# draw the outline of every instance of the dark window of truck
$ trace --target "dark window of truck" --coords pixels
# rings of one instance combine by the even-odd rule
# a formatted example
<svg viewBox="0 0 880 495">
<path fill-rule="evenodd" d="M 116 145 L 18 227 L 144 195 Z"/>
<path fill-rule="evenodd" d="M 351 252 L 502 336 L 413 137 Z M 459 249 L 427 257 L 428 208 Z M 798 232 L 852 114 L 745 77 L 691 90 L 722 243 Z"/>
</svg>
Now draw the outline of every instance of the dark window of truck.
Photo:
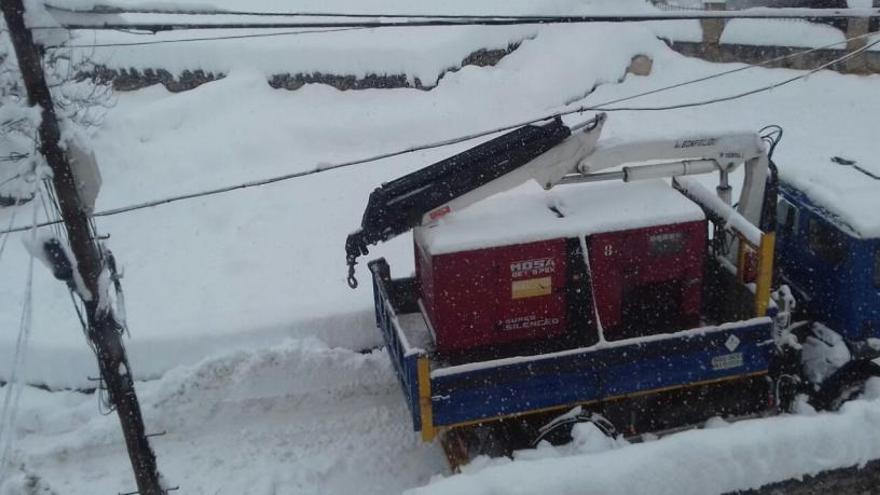
<svg viewBox="0 0 880 495">
<path fill-rule="evenodd" d="M 777 221 L 779 230 L 782 235 L 789 236 L 798 232 L 799 211 L 796 206 L 784 198 L 780 198 L 777 207 Z"/>
<path fill-rule="evenodd" d="M 875 287 L 880 288 L 880 246 L 875 250 L 874 259 L 874 263 L 873 278 Z"/>
<path fill-rule="evenodd" d="M 808 241 L 811 251 L 825 261 L 833 265 L 837 265 L 844 261 L 847 255 L 844 237 L 840 232 L 833 227 L 822 220 L 814 217 L 809 219 L 808 230 Z"/>
</svg>

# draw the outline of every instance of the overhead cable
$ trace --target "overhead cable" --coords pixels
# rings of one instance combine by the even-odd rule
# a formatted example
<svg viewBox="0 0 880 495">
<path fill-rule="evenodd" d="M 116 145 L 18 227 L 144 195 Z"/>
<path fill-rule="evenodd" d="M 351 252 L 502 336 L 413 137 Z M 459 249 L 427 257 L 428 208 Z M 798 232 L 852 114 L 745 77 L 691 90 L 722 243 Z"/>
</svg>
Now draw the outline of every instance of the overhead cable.
<svg viewBox="0 0 880 495">
<path fill-rule="evenodd" d="M 461 15 L 441 14 L 399 14 L 377 13 L 351 13 L 329 12 L 249 11 L 217 9 L 160 8 L 162 7 L 148 8 L 127 7 L 104 4 L 96 4 L 92 9 L 79 9 L 47 4 L 46 8 L 62 12 L 81 14 L 104 15 L 135 14 L 184 15 L 214 15 L 260 17 L 309 17 L 384 18 L 410 18 L 463 19 L 516 18 L 516 15 L 496 15 L 480 14 L 476 15 L 468 14 Z"/>
<path fill-rule="evenodd" d="M 9 462 L 9 456 L 16 433 L 16 420 L 20 402 L 21 393 L 24 385 L 23 380 L 20 376 L 26 370 L 27 347 L 30 339 L 33 317 L 33 298 L 34 254 L 30 253 L 29 258 L 26 282 L 17 338 L 12 359 L 11 368 L 0 414 L 0 479 L 4 479 Z M 31 245 L 36 244 L 38 202 L 36 200 L 33 204 L 32 226 L 28 227 L 31 231 Z"/>
<path fill-rule="evenodd" d="M 727 96 L 686 103 L 662 106 L 644 107 L 593 107 L 588 110 L 605 112 L 616 111 L 658 111 L 680 109 L 701 106 L 734 100 L 755 94 L 771 90 L 805 78 L 810 75 L 850 59 L 866 51 L 876 45 L 880 44 L 880 38 L 878 40 L 868 44 L 843 56 L 834 59 L 810 70 L 806 73 L 789 78 L 767 86 L 763 86 L 752 90 Z"/>
<path fill-rule="evenodd" d="M 449 26 L 500 26 L 546 24 L 571 24 L 613 22 L 639 22 L 714 19 L 832 19 L 880 17 L 880 9 L 806 9 L 802 8 L 786 9 L 761 8 L 742 11 L 694 11 L 633 14 L 613 14 L 530 16 L 485 17 L 459 16 L 444 18 L 429 16 L 407 16 L 402 20 L 343 21 L 275 22 L 147 22 L 108 20 L 89 23 L 88 18 L 97 14 L 79 14 L 86 19 L 78 22 L 64 22 L 56 26 L 32 26 L 33 30 L 63 29 L 68 30 L 104 30 L 137 29 L 153 32 L 198 29 L 272 29 L 343 28 L 348 27 L 371 28 Z M 375 14 L 366 17 L 377 19 L 390 16 Z"/>
<path fill-rule="evenodd" d="M 162 44 L 167 44 L 191 42 L 212 41 L 257 38 L 279 37 L 294 36 L 308 34 L 341 32 L 345 31 L 362 30 L 367 28 L 348 27 L 350 28 L 305 30 L 277 32 L 269 33 L 255 33 L 236 35 L 215 36 L 203 37 L 174 39 L 142 41 L 138 42 L 112 42 L 106 43 L 84 44 L 57 45 L 46 47 L 48 49 L 91 48 L 119 47 L 126 46 L 142 46 Z"/>
<path fill-rule="evenodd" d="M 328 171 L 370 163 L 410 153 L 443 147 L 464 142 L 559 117 L 591 111 L 662 111 L 703 106 L 742 98 L 774 89 L 805 78 L 817 72 L 847 60 L 862 53 L 880 43 L 880 39 L 796 76 L 775 83 L 732 95 L 671 105 L 647 107 L 608 107 L 614 104 L 667 90 L 672 89 L 718 77 L 722 75 L 740 71 L 752 66 L 742 67 L 625 97 L 612 100 L 589 106 L 582 106 L 524 121 L 466 135 L 419 145 L 400 150 L 380 154 L 369 157 L 316 167 L 311 169 L 195 192 L 163 198 L 95 212 L 92 217 L 106 217 L 180 201 L 215 195 L 241 189 L 252 188 L 323 173 Z M 820 48 L 809 50 L 771 59 L 759 65 L 765 65 L 783 58 L 792 58 Z M 27 226 L 0 231 L 0 234 L 27 230 Z M 60 221 L 38 223 L 38 227 L 51 225 Z"/>
<path fill-rule="evenodd" d="M 2 256 L 9 238 L 9 233 L 14 225 L 17 209 L 13 209 L 6 229 L 4 232 L 0 232 L 0 260 L 2 260 Z"/>
</svg>

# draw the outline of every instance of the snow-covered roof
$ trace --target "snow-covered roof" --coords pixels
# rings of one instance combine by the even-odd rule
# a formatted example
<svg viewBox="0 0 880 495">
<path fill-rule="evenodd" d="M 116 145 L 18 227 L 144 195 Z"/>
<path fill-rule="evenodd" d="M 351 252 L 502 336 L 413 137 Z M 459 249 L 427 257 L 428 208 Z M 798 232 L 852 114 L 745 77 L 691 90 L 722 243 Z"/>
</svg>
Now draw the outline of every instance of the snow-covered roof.
<svg viewBox="0 0 880 495">
<path fill-rule="evenodd" d="M 494 246 L 508 245 L 603 232 L 627 230 L 651 226 L 702 220 L 706 217 L 700 208 L 661 180 L 630 183 L 610 182 L 561 186 L 547 193 L 532 183 L 488 199 L 464 210 L 447 215 L 434 225 L 417 228 L 415 232 L 422 247 L 432 254 L 441 254 Z"/>
<path fill-rule="evenodd" d="M 780 173 L 782 180 L 804 193 L 814 204 L 830 213 L 832 218 L 840 227 L 859 238 L 880 238 L 880 178 L 880 162 L 867 160 L 853 155 L 854 165 L 842 165 L 823 158 L 815 161 L 789 162 L 780 164 Z"/>
</svg>

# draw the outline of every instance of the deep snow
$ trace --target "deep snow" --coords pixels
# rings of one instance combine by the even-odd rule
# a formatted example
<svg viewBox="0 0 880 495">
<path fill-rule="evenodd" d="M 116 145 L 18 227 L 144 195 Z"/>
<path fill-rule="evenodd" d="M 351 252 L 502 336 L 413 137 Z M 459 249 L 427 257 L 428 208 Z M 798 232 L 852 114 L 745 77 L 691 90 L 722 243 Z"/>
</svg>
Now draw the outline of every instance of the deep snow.
<svg viewBox="0 0 880 495">
<path fill-rule="evenodd" d="M 545 114 L 588 93 L 594 85 L 619 81 L 632 56 L 643 51 L 667 53 L 662 44 L 641 28 L 615 34 L 611 25 L 588 30 L 555 28 L 528 42 L 493 69 L 469 67 L 443 78 L 441 86 L 430 92 L 414 90 L 372 90 L 345 92 L 314 84 L 295 92 L 272 90 L 258 70 L 240 69 L 225 79 L 174 95 L 158 87 L 118 96 L 118 102 L 93 142 L 105 182 L 96 209 L 101 209 L 293 171 L 451 137 Z M 193 362 L 224 347 L 264 345 L 283 336 L 318 335 L 329 343 L 359 350 L 379 344 L 372 326 L 371 296 L 367 290 L 350 291 L 345 283 L 343 245 L 346 234 L 357 227 L 368 192 L 377 185 L 468 146 L 464 144 L 360 166 L 352 175 L 339 170 L 299 180 L 97 220 L 99 229 L 112 233 L 111 247 L 123 267 L 132 340 L 129 344 L 135 376 L 154 376 L 182 362 Z M 35 318 L 32 381 L 82 387 L 94 369 L 63 287 L 41 271 L 35 288 L 46 303 Z M 0 322 L 7 326 L 23 274 L 18 268 L 25 251 L 9 248 L 0 264 L 12 283 L 0 286 Z M 391 258 L 398 270 L 410 270 L 409 242 L 403 237 L 375 251 Z M 600 43 L 611 35 L 625 41 L 612 51 Z M 64 371 L 44 363 L 67 361 Z M 9 348 L 0 336 L 0 355 Z M 554 59 L 543 56 L 547 50 L 558 54 Z"/>
<path fill-rule="evenodd" d="M 387 355 L 381 350 L 366 355 L 343 349 L 331 349 L 315 338 L 291 340 L 257 351 L 240 351 L 206 360 L 193 367 L 180 367 L 166 374 L 161 380 L 139 384 L 138 391 L 149 432 L 168 432 L 152 439 L 162 472 L 171 485 L 181 485 L 181 493 L 236 495 L 344 493 L 389 494 L 429 482 L 432 475 L 445 469 L 445 458 L 437 446 L 421 444 L 413 432 Z M 16 446 L 25 453 L 16 458 L 9 480 L 0 480 L 0 495 L 20 495 L 25 472 L 36 475 L 56 493 L 66 495 L 127 492 L 135 489 L 116 416 L 99 416 L 95 396 L 68 392 L 49 393 L 29 387 L 23 396 L 18 426 L 21 437 Z"/>
<path fill-rule="evenodd" d="M 164 475 L 194 493 L 396 492 L 420 485 L 447 468 L 437 445 L 418 445 L 384 352 L 356 353 L 379 344 L 369 289 L 348 290 L 342 250 L 345 236 L 358 225 L 368 193 L 374 186 L 468 147 L 467 143 L 287 182 L 97 220 L 123 267 L 132 339 L 127 342 L 135 375 L 162 379 L 138 385 L 151 431 L 169 431 L 154 440 Z M 344 92 L 313 84 L 294 92 L 272 90 L 266 83 L 266 67 L 243 57 L 226 78 L 177 95 L 157 87 L 117 96 L 117 103 L 92 141 L 105 178 L 98 209 L 293 171 L 447 138 L 550 113 L 580 100 L 599 102 L 730 68 L 678 56 L 655 39 L 652 26 L 543 26 L 495 68 L 469 67 L 447 76 L 430 92 L 403 89 Z M 746 474 L 769 481 L 822 468 L 855 464 L 880 455 L 874 452 L 878 410 L 877 401 L 853 404 L 842 415 L 784 418 L 674 436 L 651 444 L 628 446 L 602 453 L 572 452 L 558 466 L 580 472 L 595 466 L 609 483 L 618 478 L 676 488 L 675 478 L 690 470 L 687 463 L 676 464 L 674 453 L 697 444 L 703 457 L 742 461 L 723 475 L 727 486 L 738 486 Z M 880 79 L 823 72 L 795 84 L 746 99 L 705 107 L 666 112 L 612 113 L 603 135 L 612 138 L 672 136 L 697 131 L 756 129 L 775 122 L 787 130 L 775 158 L 785 175 L 796 177 L 801 170 L 824 170 L 831 155 L 854 156 L 866 161 L 878 151 L 872 119 L 880 110 L 876 89 Z M 113 493 L 131 489 L 131 476 L 120 446 L 117 419 L 98 415 L 94 396 L 26 390 L 14 459 L 59 493 Z M 55 387 L 90 386 L 87 376 L 97 373 L 63 286 L 38 269 L 35 296 L 36 311 L 27 379 Z M 18 235 L 13 235 L 0 266 L 0 363 L 9 363 L 20 306 L 27 257 Z M 733 93 L 792 77 L 795 71 L 756 69 L 635 101 L 645 105 L 669 104 Z M 509 472 L 551 469 L 559 486 L 583 486 L 555 469 L 555 460 L 530 460 L 492 466 L 430 485 L 428 491 L 454 491 L 463 484 L 478 493 L 512 489 L 497 483 Z M 829 455 L 786 458 L 762 437 L 795 446 L 806 435 L 805 452 L 821 443 L 858 439 L 852 450 L 834 448 Z M 397 275 L 412 270 L 410 238 L 403 236 L 371 254 L 389 257 Z M 655 58 L 651 77 L 623 76 L 630 58 L 639 52 Z M 741 435 L 755 440 L 732 455 L 718 445 Z M 655 478 L 634 477 L 628 466 L 642 466 L 656 464 Z M 806 436 L 825 427 L 840 434 L 839 439 Z M 8 493 L 19 493 L 22 474 L 9 481 Z M 401 6 L 396 2 L 364 5 L 364 9 Z M 0 211 L 0 226 L 9 222 L 9 209 Z M 277 8 L 267 0 L 252 8 Z"/>
<path fill-rule="evenodd" d="M 451 137 L 550 113 L 589 94 L 586 102 L 600 102 L 729 68 L 682 57 L 670 51 L 644 27 L 596 25 L 586 29 L 575 26 L 546 28 L 494 68 L 468 67 L 446 77 L 430 92 L 403 89 L 344 92 L 314 84 L 294 92 L 271 90 L 261 72 L 241 68 L 225 79 L 173 95 L 159 86 L 117 96 L 117 102 L 93 142 L 105 178 L 98 209 L 279 174 Z M 110 245 L 123 267 L 132 339 L 129 344 L 135 376 L 154 377 L 180 363 L 190 363 L 228 347 L 260 347 L 288 336 L 317 335 L 328 343 L 358 350 L 379 344 L 372 326 L 371 296 L 366 288 L 351 292 L 344 283 L 343 241 L 358 224 L 369 191 L 376 185 L 468 147 L 467 143 L 254 189 L 239 191 L 98 220 L 99 229 L 112 234 Z M 745 99 L 709 106 L 665 112 L 614 112 L 602 133 L 605 138 L 672 136 L 699 131 L 757 129 L 769 123 L 780 123 L 787 131 L 775 157 L 783 172 L 828 168 L 831 155 L 854 157 L 864 164 L 875 151 L 874 128 L 863 120 L 880 109 L 880 102 L 873 96 L 878 79 L 821 72 L 804 81 Z M 35 317 L 30 380 L 57 386 L 86 386 L 95 369 L 63 287 L 41 269 L 35 285 L 39 310 Z M 648 106 L 708 98 L 780 81 L 796 72 L 778 69 L 755 69 L 634 101 Z M 0 326 L 14 326 L 24 274 L 19 236 L 13 236 L 0 264 Z M 410 241 L 404 236 L 374 250 L 375 255 L 389 257 L 396 273 L 411 271 Z M 651 77 L 627 76 L 619 85 L 631 55 L 644 52 L 655 58 Z M 0 355 L 8 355 L 12 336 L 0 334 Z M 8 223 L 9 210 L 0 211 L 0 224 Z"/>
<path fill-rule="evenodd" d="M 382 350 L 364 354 L 329 346 L 310 336 L 254 351 L 238 351 L 210 358 L 192 366 L 178 367 L 158 380 L 139 384 L 139 396 L 150 432 L 167 432 L 152 439 L 164 476 L 185 493 L 238 495 L 343 493 L 388 494 L 412 489 L 413 494 L 577 493 L 719 494 L 845 466 L 861 465 L 880 456 L 880 379 L 869 383 L 866 399 L 846 404 L 840 413 L 816 414 L 807 409 L 802 414 L 730 423 L 715 418 L 704 429 L 688 431 L 639 444 L 608 440 L 587 424 L 579 428 L 573 444 L 557 448 L 546 446 L 516 453 L 515 460 L 478 458 L 459 475 L 451 476 L 439 444 L 422 444 L 410 429 L 410 419 L 387 355 Z M 1 495 L 19 495 L 30 474 L 57 494 L 118 493 L 133 488 L 116 416 L 99 416 L 95 396 L 69 392 L 48 392 L 28 387 L 23 397 L 18 426 L 18 451 L 8 478 L 0 483 Z"/>
<path fill-rule="evenodd" d="M 687 431 L 639 444 L 611 442 L 590 425 L 584 428 L 594 430 L 575 434 L 575 445 L 562 449 L 538 448 L 536 452 L 522 452 L 516 461 L 479 459 L 461 475 L 449 477 L 406 493 L 471 495 L 544 493 L 581 495 L 598 494 L 606 495 L 639 493 L 689 495 L 720 494 L 756 488 L 771 483 L 846 466 L 860 466 L 880 456 L 880 404 L 876 396 L 880 380 L 869 383 L 870 401 L 862 400 L 845 404 L 840 413 L 790 415 L 731 423 L 715 418 L 704 429 Z"/>
</svg>

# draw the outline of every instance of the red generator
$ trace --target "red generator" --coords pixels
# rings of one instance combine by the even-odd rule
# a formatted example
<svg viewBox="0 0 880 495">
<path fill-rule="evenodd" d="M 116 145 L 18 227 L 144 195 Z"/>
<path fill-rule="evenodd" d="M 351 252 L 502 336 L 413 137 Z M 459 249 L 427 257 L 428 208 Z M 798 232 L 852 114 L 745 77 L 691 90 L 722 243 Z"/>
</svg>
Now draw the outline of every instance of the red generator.
<svg viewBox="0 0 880 495">
<path fill-rule="evenodd" d="M 706 223 L 703 210 L 661 180 L 632 183 L 581 184 L 550 193 L 519 190 L 501 194 L 415 231 L 415 265 L 420 294 L 419 302 L 439 353 L 447 355 L 494 357 L 542 352 L 695 327 L 699 322 L 706 241 Z"/>
</svg>

